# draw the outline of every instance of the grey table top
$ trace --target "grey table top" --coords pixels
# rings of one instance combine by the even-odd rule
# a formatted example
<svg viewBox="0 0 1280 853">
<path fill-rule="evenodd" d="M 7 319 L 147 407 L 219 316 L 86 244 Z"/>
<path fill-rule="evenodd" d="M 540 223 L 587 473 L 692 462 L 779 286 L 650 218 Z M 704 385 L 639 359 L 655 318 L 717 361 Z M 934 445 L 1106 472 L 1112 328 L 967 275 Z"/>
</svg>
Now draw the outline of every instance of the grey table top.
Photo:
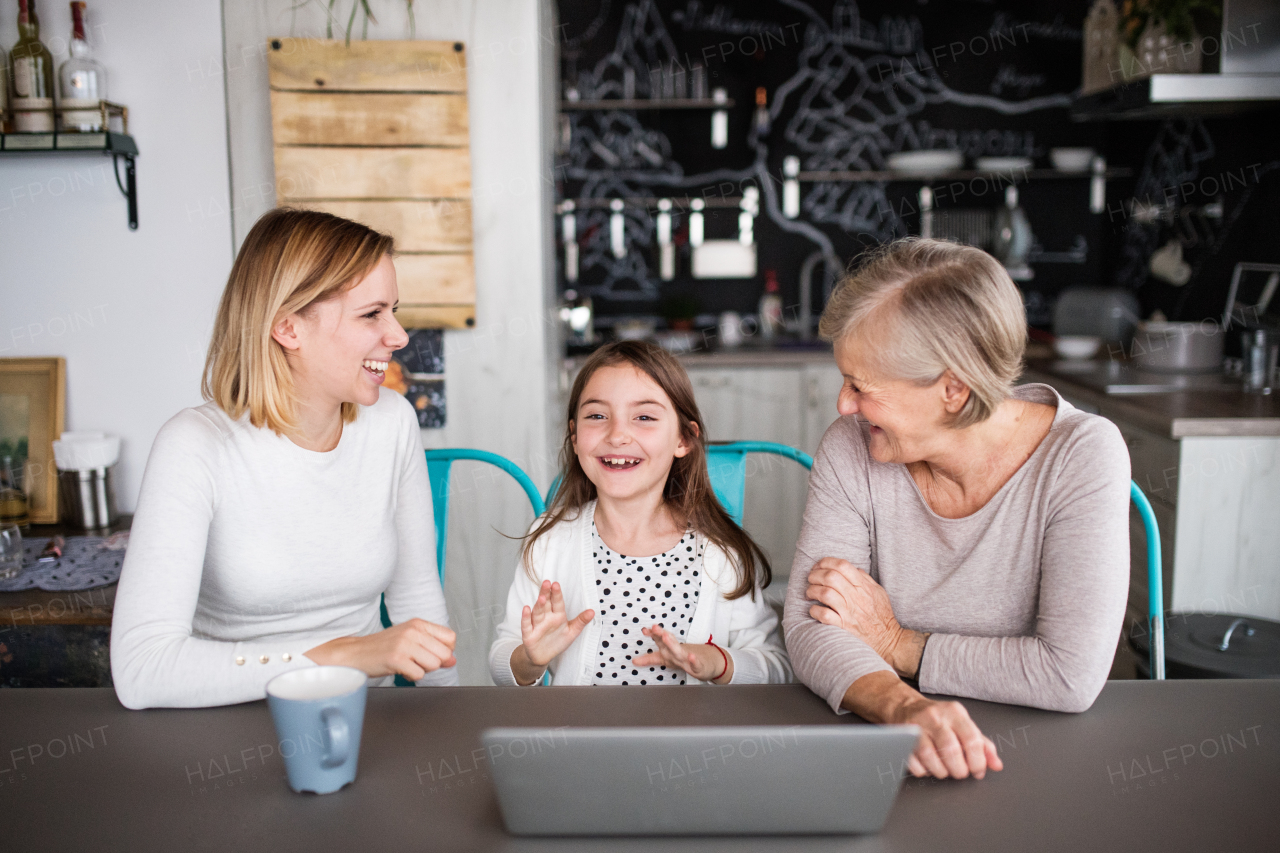
<svg viewBox="0 0 1280 853">
<path fill-rule="evenodd" d="M 354 851 L 361 850 L 647 851 L 970 851 L 1280 851 L 1280 681 L 1110 682 L 1091 711 L 1068 715 L 966 700 L 971 715 L 999 745 L 1006 769 L 981 781 L 907 780 L 883 832 L 876 836 L 683 839 L 521 839 L 504 833 L 477 733 L 488 726 L 768 724 L 830 724 L 838 718 L 802 686 L 529 689 L 481 688 L 371 690 L 357 782 L 335 795 L 295 795 L 288 790 L 265 702 L 205 710 L 126 711 L 107 689 L 0 690 L 0 850 L 87 850 Z"/>
</svg>

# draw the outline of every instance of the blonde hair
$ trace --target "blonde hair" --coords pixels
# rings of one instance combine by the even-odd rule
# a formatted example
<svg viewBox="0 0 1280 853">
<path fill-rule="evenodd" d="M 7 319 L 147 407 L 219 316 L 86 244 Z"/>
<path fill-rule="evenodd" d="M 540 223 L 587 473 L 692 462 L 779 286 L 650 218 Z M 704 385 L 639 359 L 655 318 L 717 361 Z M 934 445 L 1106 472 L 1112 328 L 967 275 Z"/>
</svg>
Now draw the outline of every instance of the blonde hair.
<svg viewBox="0 0 1280 853">
<path fill-rule="evenodd" d="M 1025 309 L 1020 293 L 998 260 L 978 248 L 938 240 L 910 237 L 874 249 L 856 269 L 846 275 L 830 298 L 819 323 L 820 336 L 833 341 L 859 335 L 874 339 L 874 345 L 864 348 L 882 375 L 927 385 L 937 381 L 948 370 L 969 388 L 971 394 L 950 425 L 960 429 L 986 420 L 1009 394 L 1020 373 L 1027 340 Z"/>
<path fill-rule="evenodd" d="M 239 251 L 221 299 L 206 360 L 201 389 L 205 399 L 214 402 L 235 420 L 248 413 L 251 424 L 283 434 L 296 426 L 296 394 L 283 347 L 271 337 L 272 327 L 290 314 L 299 313 L 356 285 L 393 249 L 393 238 L 352 221 L 318 211 L 278 208 L 263 215 L 251 229 Z M 340 410 L 344 424 L 354 421 L 358 409 L 354 403 L 344 402 Z"/>
</svg>

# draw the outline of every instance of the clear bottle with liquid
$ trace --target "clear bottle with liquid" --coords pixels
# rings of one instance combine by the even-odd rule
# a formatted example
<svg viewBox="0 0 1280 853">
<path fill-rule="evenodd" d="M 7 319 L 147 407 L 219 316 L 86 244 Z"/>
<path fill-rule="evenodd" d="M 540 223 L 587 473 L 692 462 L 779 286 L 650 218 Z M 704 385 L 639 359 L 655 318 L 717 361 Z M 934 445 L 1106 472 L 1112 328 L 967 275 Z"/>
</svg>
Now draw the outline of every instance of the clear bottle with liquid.
<svg viewBox="0 0 1280 853">
<path fill-rule="evenodd" d="M 92 52 L 85 36 L 84 16 L 85 2 L 70 2 L 73 25 L 73 32 L 70 48 L 71 55 L 59 69 L 60 120 L 59 127 L 60 132 L 99 132 L 104 130 L 99 102 L 107 97 L 105 68 L 92 57 Z"/>
<path fill-rule="evenodd" d="M 20 475 L 23 470 L 23 461 L 7 455 L 0 459 L 0 522 L 26 525 L 29 521 L 29 511 L 28 500 Z"/>
<path fill-rule="evenodd" d="M 775 269 L 767 269 L 765 277 L 765 291 L 759 301 L 758 312 L 761 337 L 765 340 L 772 340 L 783 327 L 783 305 L 780 293 L 780 287 Z"/>
<path fill-rule="evenodd" d="M 11 49 L 9 63 L 10 84 L 12 88 L 12 131 L 17 133 L 32 132 L 52 132 L 54 128 L 54 89 L 53 74 L 54 64 L 52 55 L 39 38 L 39 23 L 32 0 L 19 0 L 18 27 L 19 39 Z"/>
</svg>

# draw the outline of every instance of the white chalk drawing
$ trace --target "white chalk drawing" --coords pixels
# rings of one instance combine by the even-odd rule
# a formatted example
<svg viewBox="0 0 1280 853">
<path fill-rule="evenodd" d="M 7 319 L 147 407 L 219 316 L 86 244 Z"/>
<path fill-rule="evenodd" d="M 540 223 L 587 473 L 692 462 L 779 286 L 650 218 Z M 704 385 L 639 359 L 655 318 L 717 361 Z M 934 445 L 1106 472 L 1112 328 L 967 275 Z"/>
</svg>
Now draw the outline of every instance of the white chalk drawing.
<svg viewBox="0 0 1280 853">
<path fill-rule="evenodd" d="M 786 152 L 800 155 L 803 171 L 884 170 L 888 154 L 906 149 L 955 149 L 969 156 L 1031 154 L 1036 144 L 1033 132 L 1012 130 L 966 131 L 934 127 L 920 115 L 930 105 L 949 104 L 1013 115 L 1068 107 L 1069 93 L 1025 97 L 1039 81 L 1009 65 L 988 93 L 960 92 L 945 85 L 916 15 L 885 15 L 877 24 L 863 19 L 856 3 L 839 0 L 828 21 L 802 0 L 777 0 L 779 5 L 800 13 L 804 20 L 796 72 L 774 92 L 770 109 L 772 132 Z M 888 201 L 885 183 L 821 182 L 805 185 L 800 219 L 785 219 L 777 197 L 778 176 L 769 174 L 768 138 L 748 137 L 755 157 L 746 167 L 686 175 L 664 133 L 646 126 L 636 110 L 569 112 L 570 143 L 557 167 L 566 180 L 579 186 L 576 198 L 655 197 L 691 193 L 722 182 L 733 182 L 737 191 L 754 182 L 763 192 L 763 213 L 780 229 L 805 236 L 822 250 L 834 255 L 831 240 L 819 226 L 834 226 L 864 243 L 885 241 L 908 233 L 901 213 Z M 568 70 L 566 82 L 584 100 L 633 97 L 668 96 L 686 83 L 651 71 L 663 67 L 673 76 L 690 73 L 689 58 L 680 54 L 654 0 L 627 3 L 613 50 L 588 70 Z M 580 209 L 578 233 L 582 236 L 581 270 L 604 271 L 604 283 L 587 291 L 609 299 L 657 300 L 658 280 L 652 256 L 653 222 L 648 210 L 626 209 L 628 252 L 620 260 L 610 251 L 606 209 Z M 781 25 L 739 19 L 717 7 L 708 13 L 692 2 L 671 17 L 684 28 L 738 35 Z M 996 14 L 991 27 L 1022 27 L 1021 33 L 1056 39 L 1079 38 L 1079 32 L 1057 20 L 1048 24 L 1021 24 Z"/>
</svg>

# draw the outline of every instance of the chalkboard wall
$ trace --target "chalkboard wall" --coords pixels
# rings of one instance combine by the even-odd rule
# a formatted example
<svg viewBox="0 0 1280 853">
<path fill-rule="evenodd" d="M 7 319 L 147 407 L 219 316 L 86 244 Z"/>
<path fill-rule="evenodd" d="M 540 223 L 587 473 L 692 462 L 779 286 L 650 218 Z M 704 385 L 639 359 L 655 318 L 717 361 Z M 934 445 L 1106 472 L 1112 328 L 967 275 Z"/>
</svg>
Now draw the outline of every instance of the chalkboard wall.
<svg viewBox="0 0 1280 853">
<path fill-rule="evenodd" d="M 723 87 L 730 100 L 727 146 L 712 147 L 710 109 L 564 109 L 556 167 L 557 200 L 574 199 L 581 277 L 568 284 L 561 249 L 560 286 L 592 297 L 602 326 L 619 316 L 659 318 L 678 302 L 695 303 L 704 318 L 724 310 L 754 312 L 769 269 L 775 271 L 787 306 L 798 303 L 798 271 L 806 256 L 825 248 L 847 263 L 870 245 L 921 231 L 917 181 L 804 181 L 800 216 L 788 220 L 780 211 L 784 157 L 798 156 L 803 172 L 884 170 L 890 153 L 922 149 L 963 151 L 968 169 L 977 156 L 1029 156 L 1037 169 L 1047 168 L 1050 147 L 1088 145 L 1133 175 L 1108 181 L 1106 212 L 1090 213 L 1088 178 L 1019 181 L 1020 200 L 1037 239 L 1030 260 L 1036 277 L 1022 284 L 1032 324 L 1048 326 L 1055 294 L 1072 285 L 1121 286 L 1137 291 L 1145 309 L 1195 319 L 1220 313 L 1233 262 L 1276 260 L 1276 155 L 1263 133 L 1274 112 L 1229 119 L 1073 123 L 1068 108 L 1080 82 L 1084 2 L 867 2 L 776 0 L 729 3 L 585 0 L 559 0 L 561 98 L 588 102 L 608 99 L 692 96 L 695 75 L 704 74 L 706 92 Z M 754 232 L 758 247 L 758 274 L 754 279 L 694 280 L 689 272 L 687 198 L 737 199 L 749 185 L 763 194 Z M 610 250 L 608 198 L 674 198 L 677 275 L 669 282 L 658 277 L 655 230 L 657 210 L 649 203 L 624 208 L 626 251 L 619 259 Z M 998 208 L 1004 190 L 989 181 L 934 182 L 937 210 Z M 1196 273 L 1190 285 L 1177 289 L 1149 277 L 1146 265 L 1152 250 L 1179 236 Z M 736 236 L 738 209 L 716 206 L 706 213 L 707 238 Z M 1175 221 L 1138 222 L 1132 216 L 1135 199 L 1169 200 Z M 768 127 L 757 126 L 756 91 L 767 95 Z"/>
</svg>

